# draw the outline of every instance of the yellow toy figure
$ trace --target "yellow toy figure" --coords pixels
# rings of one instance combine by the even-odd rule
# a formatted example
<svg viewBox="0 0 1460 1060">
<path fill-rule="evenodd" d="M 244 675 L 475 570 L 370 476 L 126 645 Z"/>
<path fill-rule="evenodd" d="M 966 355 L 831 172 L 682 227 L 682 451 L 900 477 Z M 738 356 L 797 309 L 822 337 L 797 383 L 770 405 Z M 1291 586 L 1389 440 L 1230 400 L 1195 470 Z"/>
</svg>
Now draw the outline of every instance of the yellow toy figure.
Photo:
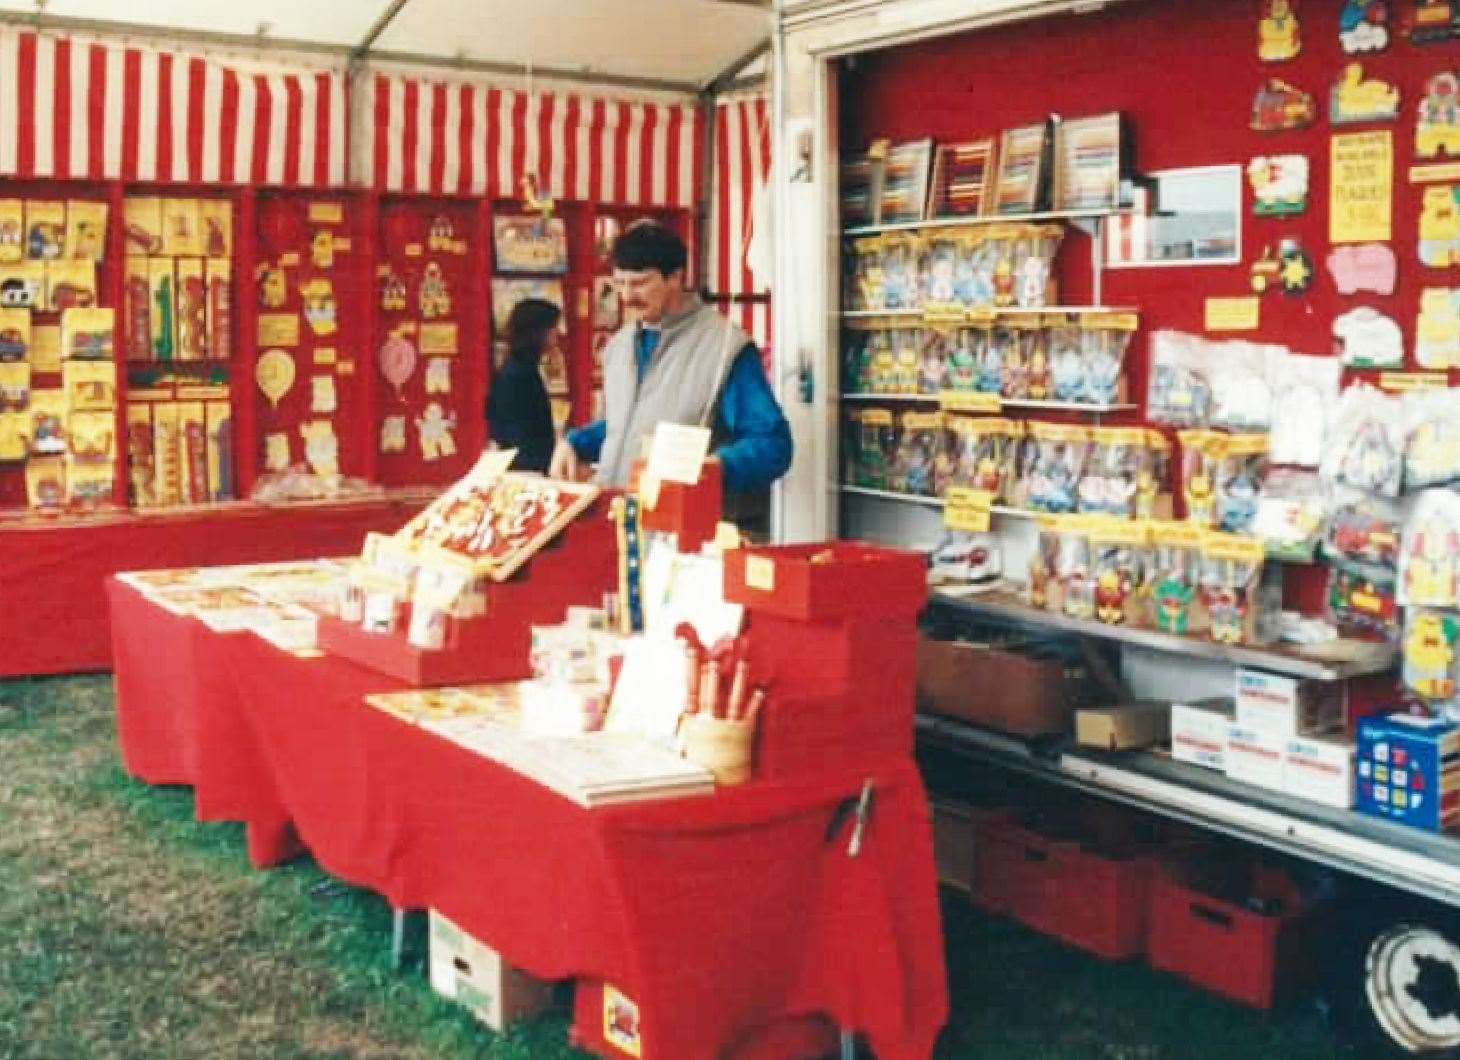
<svg viewBox="0 0 1460 1060">
<path fill-rule="evenodd" d="M 287 277 L 283 270 L 272 266 L 264 266 L 259 285 L 260 298 L 263 307 L 273 309 L 283 308 L 287 302 Z"/>
<path fill-rule="evenodd" d="M 1455 186 L 1440 185 L 1427 187 L 1424 192 L 1422 210 L 1419 221 L 1418 256 L 1422 264 L 1432 268 L 1444 268 L 1453 263 L 1460 263 L 1460 205 L 1457 201 L 1457 193 L 1460 189 Z"/>
<path fill-rule="evenodd" d="M 1427 83 L 1425 93 L 1419 104 L 1415 138 L 1415 154 L 1422 158 L 1434 158 L 1443 152 L 1453 157 L 1460 156 L 1460 81 L 1453 72 L 1445 71 L 1432 76 Z"/>
<path fill-rule="evenodd" d="M 1398 88 L 1376 79 L 1364 80 L 1362 64 L 1355 62 L 1347 64 L 1330 94 L 1330 120 L 1335 124 L 1392 120 L 1397 116 L 1399 104 Z"/>
<path fill-rule="evenodd" d="M 332 423 L 327 420 L 316 420 L 299 425 L 299 431 L 305 443 L 305 457 L 315 474 L 326 477 L 333 477 L 339 475 L 339 447 Z"/>
<path fill-rule="evenodd" d="M 1125 617 L 1125 602 L 1128 589 L 1117 570 L 1105 570 L 1098 576 L 1095 593 L 1096 617 L 1102 622 L 1108 624 L 1123 624 Z"/>
<path fill-rule="evenodd" d="M 426 265 L 421 282 L 419 296 L 421 314 L 423 318 L 428 320 L 451 315 L 451 302 L 439 264 L 433 261 Z"/>
<path fill-rule="evenodd" d="M 1291 0 L 1267 0 L 1267 16 L 1259 21 L 1259 58 L 1265 62 L 1278 62 L 1290 60 L 1300 52 L 1299 25 Z"/>
<path fill-rule="evenodd" d="M 1454 618 L 1436 613 L 1418 612 L 1411 617 L 1404 644 L 1404 683 L 1420 697 L 1433 700 L 1446 700 L 1456 694 L 1456 682 L 1453 674 L 1457 628 Z"/>
<path fill-rule="evenodd" d="M 451 433 L 455 426 L 455 417 L 446 415 L 439 403 L 433 401 L 427 405 L 423 415 L 415 420 L 418 429 L 422 460 L 429 462 L 440 458 L 454 456 L 457 450 Z"/>
<path fill-rule="evenodd" d="M 1420 296 L 1420 310 L 1416 323 L 1415 359 L 1420 368 L 1442 370 L 1460 361 L 1460 307 L 1457 303 L 1456 293 L 1449 288 L 1424 288 Z"/>
<path fill-rule="evenodd" d="M 330 230 L 322 229 L 316 232 L 311 241 L 311 259 L 314 266 L 320 269 L 328 269 L 332 267 L 334 262 L 334 239 Z"/>
<path fill-rule="evenodd" d="M 312 331 L 318 336 L 326 336 L 335 334 L 337 330 L 337 307 L 331 283 L 328 279 L 314 278 L 300 286 L 300 293 L 303 300 L 303 314 Z"/>
</svg>

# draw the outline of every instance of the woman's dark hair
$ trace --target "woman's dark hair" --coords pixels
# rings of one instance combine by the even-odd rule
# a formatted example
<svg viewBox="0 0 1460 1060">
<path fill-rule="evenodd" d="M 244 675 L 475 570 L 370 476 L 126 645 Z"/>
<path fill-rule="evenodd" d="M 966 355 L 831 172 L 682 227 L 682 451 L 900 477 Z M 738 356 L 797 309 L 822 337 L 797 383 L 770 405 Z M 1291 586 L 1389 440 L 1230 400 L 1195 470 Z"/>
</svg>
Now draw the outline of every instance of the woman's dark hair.
<svg viewBox="0 0 1460 1060">
<path fill-rule="evenodd" d="M 687 260 L 687 249 L 682 239 L 668 228 L 654 221 L 645 220 L 631 225 L 613 243 L 611 257 L 614 267 L 628 271 L 640 272 L 652 269 L 667 277 L 685 268 Z"/>
<path fill-rule="evenodd" d="M 540 356 L 549 334 L 558 324 L 563 312 L 555 305 L 543 299 L 527 298 L 516 304 L 511 311 L 507 324 L 507 341 L 510 356 L 535 362 Z"/>
</svg>

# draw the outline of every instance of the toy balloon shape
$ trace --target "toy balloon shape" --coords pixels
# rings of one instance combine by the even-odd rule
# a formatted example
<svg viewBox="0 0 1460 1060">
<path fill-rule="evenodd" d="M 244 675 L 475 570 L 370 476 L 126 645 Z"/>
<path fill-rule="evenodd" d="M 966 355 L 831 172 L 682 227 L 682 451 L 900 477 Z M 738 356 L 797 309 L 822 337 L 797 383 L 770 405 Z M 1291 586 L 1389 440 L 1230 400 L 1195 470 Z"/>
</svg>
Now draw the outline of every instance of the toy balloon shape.
<svg viewBox="0 0 1460 1060">
<path fill-rule="evenodd" d="M 261 354 L 256 363 L 255 370 L 256 381 L 260 389 L 273 406 L 277 407 L 280 400 L 292 387 L 295 380 L 296 366 L 293 357 L 283 349 L 270 349 Z"/>
<path fill-rule="evenodd" d="M 398 397 L 402 396 L 402 389 L 414 372 L 418 358 L 416 346 L 397 332 L 388 337 L 379 352 L 379 364 L 383 376 L 395 390 Z"/>
</svg>

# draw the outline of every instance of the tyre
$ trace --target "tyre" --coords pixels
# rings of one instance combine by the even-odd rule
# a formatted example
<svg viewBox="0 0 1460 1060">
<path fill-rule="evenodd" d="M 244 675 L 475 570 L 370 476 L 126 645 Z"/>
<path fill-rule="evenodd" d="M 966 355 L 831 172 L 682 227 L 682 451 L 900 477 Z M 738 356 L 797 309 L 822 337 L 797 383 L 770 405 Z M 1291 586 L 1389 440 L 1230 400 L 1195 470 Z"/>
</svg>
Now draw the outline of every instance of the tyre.
<svg viewBox="0 0 1460 1060">
<path fill-rule="evenodd" d="M 1460 1051 L 1460 944 L 1433 926 L 1421 923 L 1399 923 L 1377 933 L 1369 944 L 1364 967 L 1364 991 L 1371 1016 L 1390 1039 L 1411 1054 L 1431 1056 L 1453 1056 Z"/>
</svg>

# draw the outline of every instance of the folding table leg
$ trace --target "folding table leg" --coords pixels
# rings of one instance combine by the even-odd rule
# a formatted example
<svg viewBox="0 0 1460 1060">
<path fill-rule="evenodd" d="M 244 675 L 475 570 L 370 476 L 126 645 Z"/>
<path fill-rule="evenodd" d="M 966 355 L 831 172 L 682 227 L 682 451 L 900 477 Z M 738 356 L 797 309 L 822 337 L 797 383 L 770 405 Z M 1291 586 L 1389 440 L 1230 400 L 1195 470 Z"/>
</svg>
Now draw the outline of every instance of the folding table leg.
<svg viewBox="0 0 1460 1060">
<path fill-rule="evenodd" d="M 399 972 L 403 965 L 405 911 L 399 908 L 392 907 L 392 924 L 391 965 L 393 970 Z"/>
<path fill-rule="evenodd" d="M 844 1029 L 840 1031 L 840 1054 L 841 1060 L 855 1060 L 855 1041 L 854 1032 L 850 1030 Z"/>
</svg>

